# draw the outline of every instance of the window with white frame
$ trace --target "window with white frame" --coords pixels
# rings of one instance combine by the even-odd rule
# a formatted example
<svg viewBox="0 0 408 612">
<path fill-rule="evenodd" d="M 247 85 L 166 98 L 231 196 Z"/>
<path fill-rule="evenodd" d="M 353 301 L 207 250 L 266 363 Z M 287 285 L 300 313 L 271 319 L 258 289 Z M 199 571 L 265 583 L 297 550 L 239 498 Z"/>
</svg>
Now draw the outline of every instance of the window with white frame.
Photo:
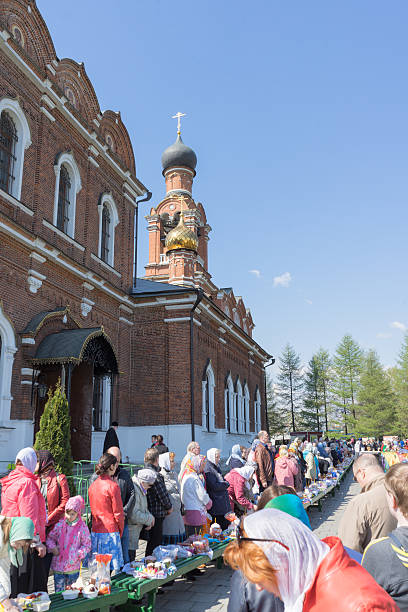
<svg viewBox="0 0 408 612">
<path fill-rule="evenodd" d="M 12 401 L 11 392 L 12 368 L 13 368 L 14 356 L 17 350 L 14 331 L 12 326 L 9 320 L 3 312 L 1 300 L 0 302 L 0 424 L 4 424 L 10 417 L 11 399 Z"/>
<path fill-rule="evenodd" d="M 255 431 L 255 433 L 258 433 L 261 429 L 261 398 L 258 386 L 255 393 L 254 409 Z"/>
<path fill-rule="evenodd" d="M 98 206 L 99 220 L 99 236 L 98 257 L 113 268 L 114 265 L 115 229 L 119 222 L 119 218 L 116 205 L 111 195 L 109 194 L 105 194 L 100 198 L 100 202 Z"/>
<path fill-rule="evenodd" d="M 244 405 L 245 427 L 245 433 L 249 433 L 250 431 L 250 396 L 248 387 L 247 383 L 245 383 L 244 388 Z"/>
<path fill-rule="evenodd" d="M 214 397 L 215 379 L 213 370 L 210 362 L 209 362 L 205 371 L 202 383 L 202 426 L 204 430 L 210 432 L 215 430 L 215 408 Z"/>
<path fill-rule="evenodd" d="M 31 145 L 31 135 L 29 125 L 25 115 L 18 101 L 3 97 L 0 101 L 0 188 L 18 200 L 20 200 L 21 192 L 25 150 Z"/>
<path fill-rule="evenodd" d="M 225 404 L 225 422 L 226 432 L 231 433 L 236 432 L 236 419 L 234 415 L 235 411 L 235 395 L 233 386 L 233 382 L 230 373 L 227 378 L 224 392 Z"/>
<path fill-rule="evenodd" d="M 236 384 L 236 407 L 237 429 L 238 433 L 244 433 L 245 431 L 244 415 L 243 410 L 243 401 L 242 386 L 240 381 L 238 377 Z"/>
<path fill-rule="evenodd" d="M 76 198 L 81 188 L 81 180 L 79 170 L 71 152 L 65 152 L 59 155 L 57 163 L 53 166 L 56 176 L 56 184 L 54 204 L 53 224 L 61 231 L 73 238 L 75 233 Z"/>
</svg>

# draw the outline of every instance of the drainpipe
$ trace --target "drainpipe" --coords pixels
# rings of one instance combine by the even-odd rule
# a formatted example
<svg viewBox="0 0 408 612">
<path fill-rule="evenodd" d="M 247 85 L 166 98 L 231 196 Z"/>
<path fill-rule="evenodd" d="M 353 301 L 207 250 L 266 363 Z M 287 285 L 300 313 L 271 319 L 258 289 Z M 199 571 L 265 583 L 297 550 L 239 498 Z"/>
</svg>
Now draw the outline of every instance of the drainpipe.
<svg viewBox="0 0 408 612">
<path fill-rule="evenodd" d="M 271 366 L 276 363 L 275 362 L 275 358 L 271 358 L 270 362 L 265 364 L 264 367 L 264 377 L 265 397 L 265 405 L 266 425 L 266 430 L 269 435 L 268 411 L 267 398 L 267 393 L 266 372 L 266 368 Z"/>
<path fill-rule="evenodd" d="M 152 194 L 148 189 L 146 192 L 146 197 L 136 201 L 136 205 L 134 215 L 134 237 L 133 260 L 133 288 L 136 289 L 137 279 L 137 246 L 138 224 L 138 205 L 143 202 L 147 202 L 152 198 Z"/>
<path fill-rule="evenodd" d="M 195 416 L 194 404 L 195 400 L 194 393 L 194 312 L 198 305 L 201 301 L 203 299 L 204 293 L 202 289 L 197 290 L 197 297 L 195 302 L 190 312 L 190 389 L 191 411 L 191 440 L 195 442 L 195 426 L 194 422 Z"/>
</svg>

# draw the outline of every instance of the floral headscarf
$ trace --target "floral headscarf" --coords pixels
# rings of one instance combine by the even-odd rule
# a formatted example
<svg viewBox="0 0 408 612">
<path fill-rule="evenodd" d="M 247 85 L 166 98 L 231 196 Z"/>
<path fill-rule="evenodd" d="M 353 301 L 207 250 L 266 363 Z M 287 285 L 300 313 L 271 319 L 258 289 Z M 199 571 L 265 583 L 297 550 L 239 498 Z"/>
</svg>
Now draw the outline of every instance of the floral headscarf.
<svg viewBox="0 0 408 612">
<path fill-rule="evenodd" d="M 193 455 L 188 458 L 186 462 L 182 479 L 189 474 L 197 474 L 200 478 L 200 479 L 204 481 L 204 477 L 202 473 L 203 468 L 207 459 L 204 455 Z"/>
</svg>

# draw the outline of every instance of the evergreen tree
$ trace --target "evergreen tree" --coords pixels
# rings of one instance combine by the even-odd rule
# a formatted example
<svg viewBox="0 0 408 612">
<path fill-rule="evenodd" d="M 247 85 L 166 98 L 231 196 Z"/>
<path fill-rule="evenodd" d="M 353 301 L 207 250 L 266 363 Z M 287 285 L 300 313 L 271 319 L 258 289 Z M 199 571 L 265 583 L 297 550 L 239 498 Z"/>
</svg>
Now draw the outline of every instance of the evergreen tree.
<svg viewBox="0 0 408 612">
<path fill-rule="evenodd" d="M 397 366 L 392 373 L 397 395 L 397 420 L 399 427 L 399 433 L 404 436 L 408 436 L 408 332 L 405 336 L 397 362 Z"/>
<path fill-rule="evenodd" d="M 334 357 L 333 362 L 335 378 L 333 386 L 333 391 L 337 397 L 336 400 L 337 405 L 343 409 L 344 413 L 345 427 L 350 420 L 354 423 L 356 419 L 356 401 L 362 365 L 362 350 L 350 335 L 346 334 L 337 347 Z"/>
<path fill-rule="evenodd" d="M 323 404 L 322 395 L 322 387 L 320 379 L 320 372 L 319 363 L 315 354 L 310 361 L 304 376 L 304 390 L 305 394 L 303 400 L 303 407 L 300 412 L 299 418 L 301 427 L 309 431 L 320 431 L 321 426 L 322 408 Z"/>
<path fill-rule="evenodd" d="M 290 410 L 291 419 L 290 423 L 293 431 L 296 431 L 296 423 L 295 416 L 299 409 L 301 392 L 303 384 L 301 369 L 301 365 L 300 356 L 296 353 L 294 348 L 288 343 L 282 353 L 279 359 L 280 362 L 279 367 L 280 372 L 278 376 L 278 395 L 280 405 L 289 412 Z"/>
<path fill-rule="evenodd" d="M 322 402 L 324 423 L 326 432 L 329 428 L 329 418 L 331 411 L 331 391 L 330 393 L 332 378 L 332 365 L 330 356 L 327 350 L 320 348 L 315 356 L 317 362 L 319 383 L 319 388 Z"/>
<path fill-rule="evenodd" d="M 278 406 L 278 404 L 274 388 L 272 376 L 267 375 L 267 407 L 268 425 L 270 434 L 284 434 L 288 429 L 288 413 L 283 406 Z"/>
<path fill-rule="evenodd" d="M 71 438 L 70 427 L 71 421 L 68 406 L 68 402 L 65 393 L 61 387 L 60 380 L 58 380 L 55 390 L 49 389 L 47 402 L 40 420 L 40 427 L 37 433 L 34 448 L 37 450 L 48 450 L 53 454 L 55 461 L 55 466 L 57 471 L 67 476 L 71 491 L 73 491 L 72 475 L 73 471 L 73 461 L 71 451 Z"/>
<path fill-rule="evenodd" d="M 387 372 L 383 369 L 377 354 L 374 350 L 369 350 L 364 360 L 360 380 L 358 395 L 358 401 L 359 409 L 355 427 L 356 433 L 370 436 L 391 435 L 399 433 L 396 421 L 396 397 L 392 387 L 391 379 Z"/>
</svg>

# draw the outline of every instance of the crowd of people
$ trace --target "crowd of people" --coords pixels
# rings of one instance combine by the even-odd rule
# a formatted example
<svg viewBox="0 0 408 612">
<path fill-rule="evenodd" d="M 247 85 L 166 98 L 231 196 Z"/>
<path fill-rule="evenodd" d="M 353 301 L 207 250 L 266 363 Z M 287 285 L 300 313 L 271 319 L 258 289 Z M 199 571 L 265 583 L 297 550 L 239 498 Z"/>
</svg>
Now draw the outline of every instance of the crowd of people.
<svg viewBox="0 0 408 612">
<path fill-rule="evenodd" d="M 2 481 L 0 529 L 0 602 L 6 610 L 14 611 L 11 599 L 21 592 L 47 591 L 49 573 L 53 569 L 55 588 L 59 592 L 77 580 L 81 564 L 85 564 L 92 553 L 112 554 L 111 569 L 115 573 L 134 558 L 140 539 L 147 540 L 145 555 L 149 557 L 160 544 L 175 544 L 217 522 L 225 530 L 228 526 L 227 514 L 234 513 L 238 519 L 237 538 L 226 548 L 225 559 L 235 570 L 229 605 L 229 612 L 290 610 L 319 611 L 334 601 L 341 602 L 341 610 L 408 610 L 408 580 L 404 579 L 408 564 L 408 463 L 395 464 L 385 473 L 375 453 L 355 446 L 358 441 L 319 439 L 313 442 L 296 438 L 290 445 L 272 446 L 267 431 L 261 431 L 250 447 L 234 445 L 225 464 L 221 469 L 221 449 L 211 448 L 203 455 L 198 441 L 190 442 L 176 472 L 176 454 L 168 450 L 161 436 L 155 436 L 144 456 L 144 466 L 132 477 L 122 465 L 119 446 L 108 447 L 99 460 L 89 483 L 90 529 L 83 519 L 84 501 L 81 496 L 70 496 L 67 478 L 56 472 L 54 458 L 48 450 L 22 449 L 17 455 L 15 468 Z M 345 458 L 354 455 L 354 477 L 361 487 L 361 493 L 351 500 L 344 512 L 337 537 L 319 539 L 313 534 L 301 497 L 304 487 L 325 474 Z"/>
</svg>

